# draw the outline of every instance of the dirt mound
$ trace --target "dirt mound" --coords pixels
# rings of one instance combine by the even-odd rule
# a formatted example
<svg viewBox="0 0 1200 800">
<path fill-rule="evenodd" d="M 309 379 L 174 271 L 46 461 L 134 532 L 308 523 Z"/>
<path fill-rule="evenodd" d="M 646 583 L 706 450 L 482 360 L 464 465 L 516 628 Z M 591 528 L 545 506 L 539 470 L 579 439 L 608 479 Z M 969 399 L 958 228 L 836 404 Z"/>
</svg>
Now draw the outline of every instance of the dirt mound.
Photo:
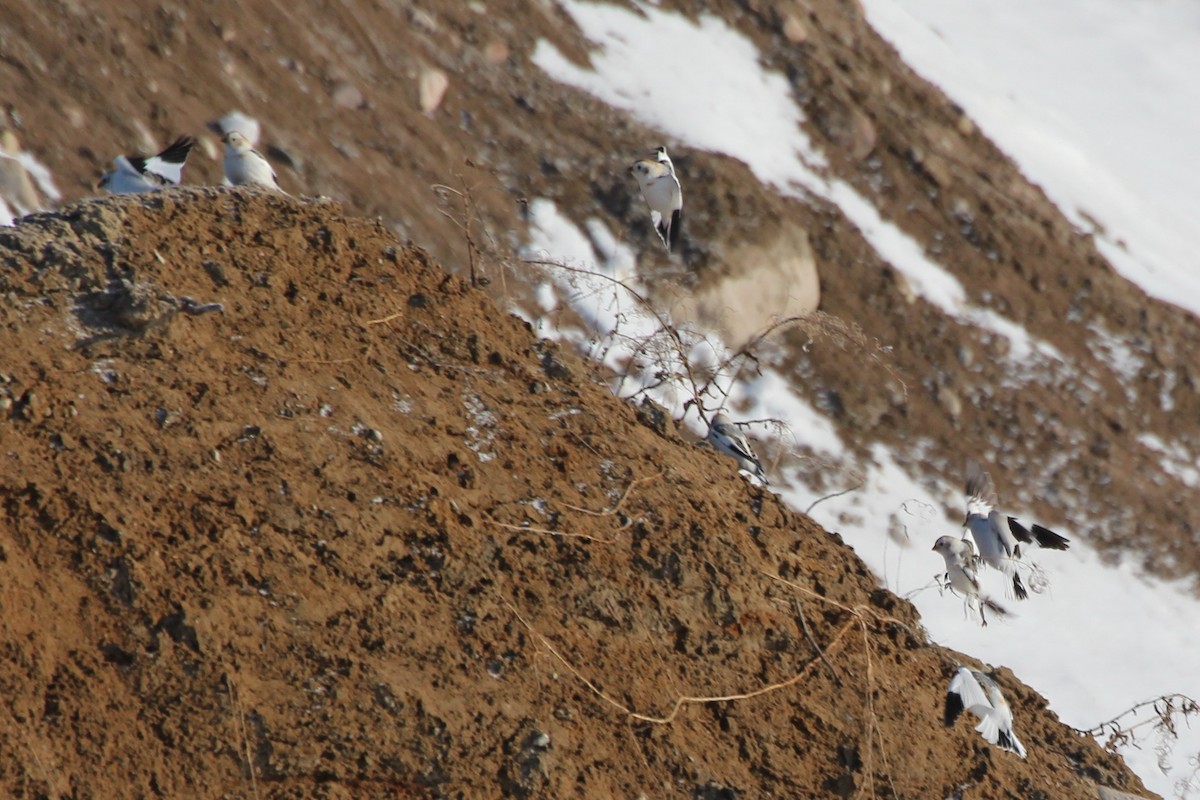
<svg viewBox="0 0 1200 800">
<path fill-rule="evenodd" d="M 715 14 L 752 41 L 768 67 L 786 76 L 805 115 L 804 131 L 827 156 L 829 177 L 845 180 L 959 279 L 972 303 L 1028 330 L 1066 356 L 1071 363 L 1013 379 L 1007 342 L 922 300 L 836 207 L 780 197 L 732 157 L 688 148 L 584 93 L 556 82 L 532 63 L 531 54 L 542 39 L 584 64 L 591 46 L 557 6 L 505 0 L 384 4 L 349 1 L 299 14 L 280 3 L 214 0 L 203 7 L 172 2 L 51 3 L 13 0 L 0 23 L 0 80 L 8 94 L 1 120 L 51 169 L 68 201 L 95 194 L 94 181 L 116 153 L 154 150 L 184 131 L 202 137 L 184 180 L 211 184 L 220 181 L 219 147 L 203 124 L 234 107 L 264 120 L 264 148 L 287 191 L 330 195 L 418 243 L 454 271 L 468 263 L 464 218 L 477 245 L 493 245 L 479 266 L 501 286 L 504 261 L 522 241 L 521 200 L 549 197 L 577 224 L 594 217 L 641 249 L 643 278 L 667 269 L 625 164 L 665 140 L 687 185 L 688 229 L 682 279 L 676 264 L 659 303 L 674 290 L 690 297 L 752 276 L 734 273 L 741 243 L 772 236 L 780 222 L 806 232 L 820 273 L 821 311 L 861 326 L 864 336 L 890 350 L 889 367 L 909 391 L 898 392 L 859 351 L 824 346 L 798 334 L 785 343 L 798 390 L 830 416 L 843 441 L 861 455 L 882 442 L 924 479 L 960 485 L 963 452 L 994 458 L 1000 495 L 1114 556 L 1133 556 L 1153 575 L 1200 579 L 1199 518 L 1187 480 L 1200 437 L 1200 329 L 1194 316 L 1147 298 L 1114 273 L 1096 249 L 944 95 L 915 75 L 868 25 L 857 4 L 826 0 L 790 2 L 666 3 L 685 14 Z M 844 489 L 854 484 L 857 464 L 830 475 L 793 461 L 787 464 L 812 486 Z M 449 86 L 437 109 L 421 105 L 421 88 L 441 76 Z M 454 192 L 430 189 L 438 183 L 473 192 L 474 217 Z"/>
<path fill-rule="evenodd" d="M 883 590 L 842 542 L 734 475 L 732 462 L 654 426 L 655 414 L 614 400 L 577 357 L 536 340 L 526 325 L 372 221 L 344 217 L 338 207 L 210 188 L 85 203 L 0 233 L 0 314 L 8 354 L 0 385 L 3 626 L 0 684 L 10 701 L 0 740 L 0 793 L 14 797 L 721 797 L 810 796 L 1095 798 L 1094 782 L 1138 792 L 1140 784 L 1117 759 L 1058 723 L 1038 695 L 1001 670 L 1028 761 L 988 747 L 964 720 L 948 731 L 941 724 L 942 690 L 960 657 L 926 642 L 912 606 Z"/>
</svg>

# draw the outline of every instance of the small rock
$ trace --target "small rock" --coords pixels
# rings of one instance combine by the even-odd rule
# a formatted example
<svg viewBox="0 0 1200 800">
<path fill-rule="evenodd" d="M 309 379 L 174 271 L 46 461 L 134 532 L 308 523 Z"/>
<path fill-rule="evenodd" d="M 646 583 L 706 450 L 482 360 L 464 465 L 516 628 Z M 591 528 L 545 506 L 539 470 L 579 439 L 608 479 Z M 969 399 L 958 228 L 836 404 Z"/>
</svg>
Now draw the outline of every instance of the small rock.
<svg viewBox="0 0 1200 800">
<path fill-rule="evenodd" d="M 860 161 L 866 159 L 873 151 L 877 143 L 877 132 L 874 123 L 866 113 L 857 109 L 852 114 L 850 145 L 850 153 L 853 158 Z"/>
<path fill-rule="evenodd" d="M 442 70 L 434 68 L 422 70 L 419 80 L 419 103 L 423 113 L 432 114 L 441 105 L 449 86 L 449 78 Z"/>
<path fill-rule="evenodd" d="M 647 397 L 643 396 L 641 404 L 636 411 L 639 422 L 655 431 L 660 437 L 669 438 L 668 429 L 673 435 L 674 431 L 673 421 L 667 410 Z"/>
<path fill-rule="evenodd" d="M 34 391 L 30 390 L 25 393 L 21 410 L 23 417 L 27 420 L 32 420 L 39 416 L 44 407 L 40 397 Z"/>
<path fill-rule="evenodd" d="M 788 14 L 783 25 L 783 34 L 788 41 L 794 44 L 799 44 L 808 40 L 809 36 L 809 31 L 807 25 L 795 14 Z"/>
<path fill-rule="evenodd" d="M 217 286 L 223 287 L 229 285 L 223 266 L 218 262 L 212 260 L 203 262 L 202 266 L 205 271 Z"/>
<path fill-rule="evenodd" d="M 498 40 L 492 40 L 485 46 L 484 53 L 485 59 L 491 64 L 498 65 L 507 61 L 510 55 L 510 49 L 505 42 Z"/>
<path fill-rule="evenodd" d="M 355 86 L 347 82 L 341 82 L 334 90 L 332 94 L 332 99 L 335 105 L 343 108 L 352 109 L 359 109 L 366 106 L 366 100 L 362 92 Z"/>
<path fill-rule="evenodd" d="M 414 26 L 429 32 L 435 32 L 439 28 L 437 21 L 431 13 L 418 9 L 411 11 L 411 20 Z"/>
<path fill-rule="evenodd" d="M 953 422 L 957 425 L 962 413 L 962 401 L 958 394 L 952 389 L 948 387 L 939 386 L 936 393 L 938 403 L 949 416 Z"/>
<path fill-rule="evenodd" d="M 894 270 L 891 276 L 893 279 L 898 293 L 907 304 L 912 305 L 916 303 L 919 298 L 918 294 L 904 274 L 898 271 Z"/>
</svg>

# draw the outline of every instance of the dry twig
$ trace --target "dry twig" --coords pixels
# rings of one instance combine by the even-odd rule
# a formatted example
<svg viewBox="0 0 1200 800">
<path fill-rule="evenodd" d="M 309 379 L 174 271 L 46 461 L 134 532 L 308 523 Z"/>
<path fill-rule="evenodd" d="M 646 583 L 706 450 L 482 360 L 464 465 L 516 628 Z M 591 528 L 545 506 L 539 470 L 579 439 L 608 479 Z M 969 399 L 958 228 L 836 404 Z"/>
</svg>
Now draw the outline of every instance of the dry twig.
<svg viewBox="0 0 1200 800">
<path fill-rule="evenodd" d="M 512 604 L 504 600 L 506 606 L 534 638 L 595 695 L 608 704 L 621 711 L 631 720 L 660 725 L 670 724 L 686 705 L 748 700 L 789 687 L 804 679 L 818 662 L 818 658 L 811 659 L 799 673 L 786 680 L 764 686 L 749 692 L 718 696 L 681 696 L 674 700 L 670 713 L 664 716 L 656 716 L 639 713 L 607 694 L 584 675 L 544 636 L 529 623 Z M 845 634 L 854 625 L 854 620 L 848 620 L 824 649 L 829 653 L 837 648 Z"/>
<path fill-rule="evenodd" d="M 602 544 L 615 544 L 619 541 L 617 538 L 605 539 L 585 534 L 552 530 L 530 526 L 523 526 L 504 523 L 484 515 L 483 520 L 488 523 L 504 529 L 524 533 L 533 533 L 558 537 L 582 539 Z M 629 525 L 627 524 L 617 530 L 623 530 Z"/>
<path fill-rule="evenodd" d="M 660 472 L 654 475 L 642 478 L 632 480 L 620 496 L 614 505 L 604 510 L 599 512 L 565 503 L 559 504 L 568 509 L 589 515 L 601 517 L 613 515 L 618 511 L 625 501 L 634 487 L 639 484 L 655 480 L 663 476 L 664 473 Z"/>
</svg>

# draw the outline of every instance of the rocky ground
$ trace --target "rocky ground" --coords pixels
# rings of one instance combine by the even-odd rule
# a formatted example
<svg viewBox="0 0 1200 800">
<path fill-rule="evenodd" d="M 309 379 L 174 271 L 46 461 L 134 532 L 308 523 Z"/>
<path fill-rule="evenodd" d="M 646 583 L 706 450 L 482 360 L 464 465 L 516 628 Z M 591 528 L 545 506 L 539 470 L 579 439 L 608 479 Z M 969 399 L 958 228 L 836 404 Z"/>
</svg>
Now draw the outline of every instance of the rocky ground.
<svg viewBox="0 0 1200 800">
<path fill-rule="evenodd" d="M 236 106 L 264 120 L 264 145 L 289 192 L 334 197 L 427 249 L 455 272 L 466 273 L 471 242 L 481 250 L 475 265 L 504 305 L 521 301 L 523 275 L 506 268 L 523 237 L 522 212 L 530 198 L 548 197 L 577 221 L 594 216 L 643 246 L 643 271 L 665 305 L 746 270 L 763 252 L 745 249 L 753 241 L 770 253 L 810 248 L 820 277 L 820 308 L 890 352 L 887 382 L 859 347 L 811 346 L 804 331 L 787 339 L 793 373 L 817 406 L 830 409 L 842 437 L 857 448 L 877 442 L 912 451 L 922 474 L 955 486 L 961 482 L 963 452 L 987 453 L 1001 465 L 995 476 L 1003 497 L 1018 497 L 1051 525 L 1088 520 L 1078 535 L 1111 552 L 1140 560 L 1154 575 L 1197 577 L 1199 513 L 1186 499 L 1191 489 L 1136 437 L 1147 432 L 1178 446 L 1184 467 L 1200 448 L 1196 319 L 1127 285 L 1098 255 L 1087 232 L 1075 230 L 953 104 L 910 72 L 850 4 L 821 0 L 713 4 L 665 3 L 692 13 L 719 14 L 759 45 L 766 65 L 788 76 L 805 113 L 807 134 L 827 153 L 830 174 L 847 180 L 953 271 L 975 303 L 1023 326 L 1073 360 L 1074 367 L 1014 381 L 1004 358 L 1007 344 L 915 297 L 903 277 L 879 257 L 835 207 L 781 197 L 755 180 L 743 163 L 716 154 L 673 148 L 684 181 L 708 191 L 688 191 L 688 231 L 682 275 L 658 256 L 626 164 L 663 138 L 627 115 L 550 79 L 528 59 L 542 38 L 583 63 L 588 50 L 568 16 L 550 2 L 379 4 L 348 2 L 311 18 L 274 3 L 47 3 L 17 0 L 0 25 L 0 78 L 7 88 L 8 126 L 51 168 L 66 199 L 92 195 L 94 180 L 116 152 L 152 151 L 180 132 L 205 134 L 204 122 Z M 219 182 L 219 145 L 209 133 L 185 180 Z"/>
<path fill-rule="evenodd" d="M 998 675 L 1015 708 L 1029 760 L 987 746 L 964 719 L 948 731 L 941 722 L 944 685 L 963 657 L 927 642 L 912 606 L 881 588 L 848 546 L 734 474 L 728 459 L 680 438 L 660 414 L 613 399 L 577 356 L 539 341 L 523 323 L 375 222 L 346 216 L 340 207 L 211 188 L 83 203 L 0 234 L 0 323 L 11 341 L 4 377 L 2 509 L 4 618 L 0 685 L 10 701 L 0 736 L 0 788 L 9 797 L 846 797 L 1095 798 L 1098 785 L 1141 788 L 1119 760 L 1056 721 L 1042 698 L 1005 670 Z"/>
</svg>

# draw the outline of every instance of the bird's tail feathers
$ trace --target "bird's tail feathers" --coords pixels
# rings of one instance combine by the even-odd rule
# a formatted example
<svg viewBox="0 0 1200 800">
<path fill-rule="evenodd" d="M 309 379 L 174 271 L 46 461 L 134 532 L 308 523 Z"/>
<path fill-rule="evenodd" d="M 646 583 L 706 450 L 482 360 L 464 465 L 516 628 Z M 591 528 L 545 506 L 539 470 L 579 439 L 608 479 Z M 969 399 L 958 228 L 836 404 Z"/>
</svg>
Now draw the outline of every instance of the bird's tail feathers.
<svg viewBox="0 0 1200 800">
<path fill-rule="evenodd" d="M 669 238 L 668 248 L 670 252 L 677 254 L 681 238 L 682 222 L 682 209 L 675 209 L 672 214 L 671 220 L 668 226 Z"/>
<path fill-rule="evenodd" d="M 994 745 L 999 745 L 1001 737 L 1001 732 L 996 718 L 996 714 L 989 708 L 981 714 L 980 721 L 976 727 L 976 730 L 985 740 Z"/>
</svg>

